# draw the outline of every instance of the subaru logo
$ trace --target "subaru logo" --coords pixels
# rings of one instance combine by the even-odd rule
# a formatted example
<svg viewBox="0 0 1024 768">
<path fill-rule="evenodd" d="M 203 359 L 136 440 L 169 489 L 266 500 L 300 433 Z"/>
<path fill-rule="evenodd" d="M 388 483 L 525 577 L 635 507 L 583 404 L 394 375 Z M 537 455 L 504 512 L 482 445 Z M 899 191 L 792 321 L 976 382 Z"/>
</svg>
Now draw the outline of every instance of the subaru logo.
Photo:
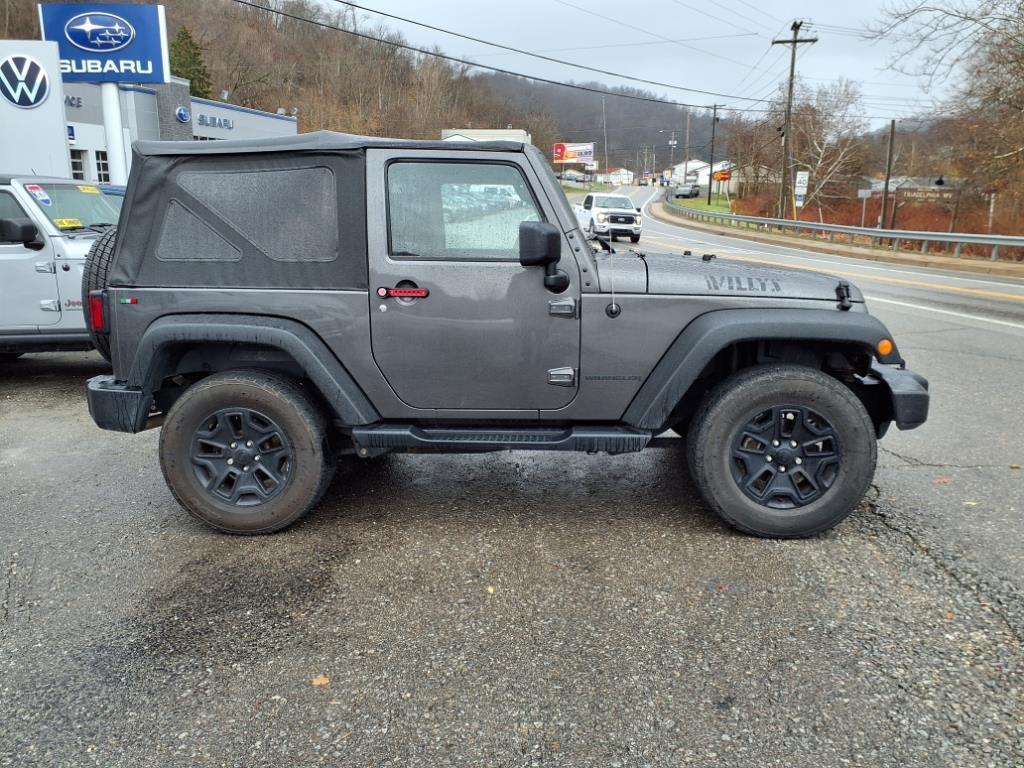
<svg viewBox="0 0 1024 768">
<path fill-rule="evenodd" d="M 39 106 L 47 97 L 49 90 L 48 75 L 40 63 L 31 57 L 15 54 L 0 61 L 0 92 L 6 100 L 18 107 L 27 109 Z"/>
<path fill-rule="evenodd" d="M 175 111 L 175 115 L 177 120 L 182 123 L 188 123 L 191 119 L 191 114 L 189 109 L 183 106 L 179 106 Z"/>
<path fill-rule="evenodd" d="M 135 29 L 128 21 L 116 15 L 99 12 L 77 14 L 66 22 L 64 30 L 65 36 L 71 44 L 82 50 L 93 52 L 113 52 L 123 49 L 132 43 L 135 37 Z"/>
</svg>

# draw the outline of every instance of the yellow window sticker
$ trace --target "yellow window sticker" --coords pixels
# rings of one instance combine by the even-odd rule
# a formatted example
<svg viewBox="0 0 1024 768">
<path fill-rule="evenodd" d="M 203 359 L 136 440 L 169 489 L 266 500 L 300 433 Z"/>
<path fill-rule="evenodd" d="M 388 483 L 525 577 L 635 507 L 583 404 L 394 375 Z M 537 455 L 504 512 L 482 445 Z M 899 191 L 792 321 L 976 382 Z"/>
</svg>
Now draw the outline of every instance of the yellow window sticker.
<svg viewBox="0 0 1024 768">
<path fill-rule="evenodd" d="M 100 194 L 100 190 L 96 186 L 88 185 L 78 185 L 78 190 L 85 193 Z"/>
<path fill-rule="evenodd" d="M 53 220 L 53 223 L 60 229 L 67 229 L 80 228 L 83 226 L 81 220 L 76 218 L 58 218 Z"/>
</svg>

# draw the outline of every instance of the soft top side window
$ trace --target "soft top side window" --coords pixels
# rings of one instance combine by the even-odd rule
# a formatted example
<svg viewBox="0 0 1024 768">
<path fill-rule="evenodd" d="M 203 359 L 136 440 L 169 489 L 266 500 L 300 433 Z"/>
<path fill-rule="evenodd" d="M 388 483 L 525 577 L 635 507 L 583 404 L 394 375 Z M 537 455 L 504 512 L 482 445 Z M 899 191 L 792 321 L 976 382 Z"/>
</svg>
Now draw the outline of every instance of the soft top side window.
<svg viewBox="0 0 1024 768">
<path fill-rule="evenodd" d="M 389 163 L 387 170 L 387 197 L 389 228 L 389 254 L 396 259 L 469 260 L 518 260 L 518 229 L 521 222 L 544 220 L 528 184 L 519 168 L 510 163 L 403 161 Z"/>
</svg>

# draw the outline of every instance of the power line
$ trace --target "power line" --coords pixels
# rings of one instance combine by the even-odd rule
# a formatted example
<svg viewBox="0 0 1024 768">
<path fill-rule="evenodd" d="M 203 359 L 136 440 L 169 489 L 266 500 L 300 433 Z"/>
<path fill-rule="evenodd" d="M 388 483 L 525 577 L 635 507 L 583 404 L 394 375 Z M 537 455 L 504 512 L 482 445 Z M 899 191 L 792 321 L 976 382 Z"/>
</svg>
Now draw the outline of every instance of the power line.
<svg viewBox="0 0 1024 768">
<path fill-rule="evenodd" d="M 589 51 L 599 49 L 633 47 L 659 45 L 670 43 L 698 41 L 709 41 L 725 39 L 732 39 L 742 37 L 759 36 L 758 33 L 738 33 L 734 34 L 708 36 L 659 41 L 645 41 L 625 43 L 617 43 L 536 50 L 533 54 L 584 51 Z M 484 53 L 482 54 L 474 54 L 474 58 L 506 56 L 510 53 Z"/>
<path fill-rule="evenodd" d="M 680 86 L 623 74 L 599 68 L 571 62 L 507 45 L 486 40 L 466 34 L 456 32 L 424 22 L 414 20 L 371 8 L 346 0 L 333 0 L 337 3 L 381 16 L 446 34 L 451 36 L 515 53 L 590 72 L 654 86 L 704 95 L 728 98 L 739 98 L 731 95 Z M 745 101 L 755 101 L 750 98 Z"/>
<path fill-rule="evenodd" d="M 741 4 L 750 9 L 757 12 L 770 19 L 774 22 L 780 24 L 785 25 L 786 22 L 766 12 L 762 9 L 752 4 L 746 0 L 736 0 Z"/>
<path fill-rule="evenodd" d="M 571 3 L 566 0 L 555 0 L 555 2 L 594 17 L 603 19 L 619 26 L 623 26 L 643 33 L 664 41 L 670 41 L 670 39 L 658 33 L 597 13 L 591 9 Z M 679 44 L 681 47 L 689 49 L 710 57 L 717 58 L 742 67 L 746 68 L 748 65 L 717 53 L 698 48 L 694 46 L 690 46 Z M 725 98 L 733 98 L 730 96 L 725 96 Z"/>
<path fill-rule="evenodd" d="M 654 97 L 623 93 L 574 83 L 568 83 L 493 66 L 395 41 L 377 37 L 282 10 L 264 6 L 250 0 L 230 0 L 230 2 L 250 8 L 256 11 L 290 19 L 355 37 L 374 43 L 388 46 L 451 62 L 472 68 L 485 70 L 514 77 L 564 88 L 629 100 L 711 111 L 711 106 Z M 772 109 L 758 108 L 724 107 L 719 105 L 720 110 L 744 113 L 772 113 Z M 855 115 L 865 119 L 890 119 L 892 116 L 868 115 Z M 899 118 L 904 121 L 913 118 Z M 750 99 L 739 99 L 744 102 Z"/>
<path fill-rule="evenodd" d="M 745 31 L 751 31 L 736 24 L 706 11 L 699 7 L 691 5 L 681 0 L 672 0 L 670 1 L 679 6 L 695 12 L 713 20 L 718 21 L 731 26 L 737 29 L 742 29 Z M 736 12 L 726 8 L 735 14 Z"/>
</svg>

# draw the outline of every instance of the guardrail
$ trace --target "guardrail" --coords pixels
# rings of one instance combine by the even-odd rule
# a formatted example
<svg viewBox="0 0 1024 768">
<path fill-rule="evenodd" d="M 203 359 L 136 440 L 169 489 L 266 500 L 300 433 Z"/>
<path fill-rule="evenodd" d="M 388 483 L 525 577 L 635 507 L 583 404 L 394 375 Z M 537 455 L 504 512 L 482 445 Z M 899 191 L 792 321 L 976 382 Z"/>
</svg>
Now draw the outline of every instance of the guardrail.
<svg viewBox="0 0 1024 768">
<path fill-rule="evenodd" d="M 894 252 L 900 249 L 903 242 L 920 243 L 920 252 L 927 255 L 930 243 L 953 245 L 953 256 L 960 259 L 962 246 L 973 245 L 989 247 L 991 260 L 998 260 L 1002 248 L 1024 248 L 1024 237 L 1014 236 L 903 230 L 889 230 L 750 216 L 702 210 L 679 205 L 667 197 L 664 201 L 672 211 L 694 220 L 770 232 L 795 232 L 798 236 L 808 231 L 816 240 L 821 233 L 830 242 L 836 242 L 836 235 L 844 236 L 850 245 L 864 245 L 866 239 L 868 247 L 877 247 L 886 241 Z"/>
</svg>

